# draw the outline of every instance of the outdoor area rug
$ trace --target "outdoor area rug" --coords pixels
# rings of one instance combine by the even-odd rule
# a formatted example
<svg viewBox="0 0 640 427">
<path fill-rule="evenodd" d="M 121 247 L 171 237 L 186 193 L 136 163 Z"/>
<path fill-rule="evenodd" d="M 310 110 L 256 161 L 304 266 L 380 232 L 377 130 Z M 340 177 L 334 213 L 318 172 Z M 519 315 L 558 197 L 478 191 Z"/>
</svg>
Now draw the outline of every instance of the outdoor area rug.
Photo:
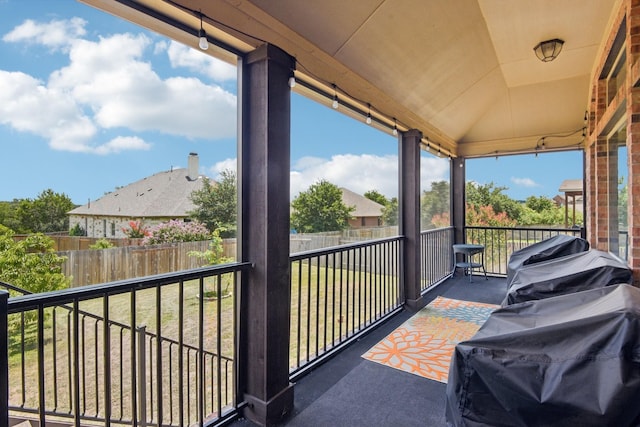
<svg viewBox="0 0 640 427">
<path fill-rule="evenodd" d="M 500 307 L 496 305 L 464 301 L 441 297 L 437 297 L 434 301 L 419 311 L 371 349 L 361 356 L 365 359 L 430 379 L 446 383 L 448 376 L 450 361 L 456 344 L 472 337 L 495 309 Z"/>
</svg>

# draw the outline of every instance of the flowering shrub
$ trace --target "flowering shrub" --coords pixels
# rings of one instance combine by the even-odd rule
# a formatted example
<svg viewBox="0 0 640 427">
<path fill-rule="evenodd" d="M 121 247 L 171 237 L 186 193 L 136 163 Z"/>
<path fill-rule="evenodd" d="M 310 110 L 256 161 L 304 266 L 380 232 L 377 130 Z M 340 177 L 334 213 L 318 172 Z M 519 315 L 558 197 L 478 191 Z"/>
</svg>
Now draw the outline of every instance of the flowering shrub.
<svg viewBox="0 0 640 427">
<path fill-rule="evenodd" d="M 518 222 L 509 218 L 506 212 L 503 212 L 496 214 L 491 205 L 483 206 L 476 206 L 467 204 L 466 217 L 466 225 L 473 226 L 486 226 L 509 227 L 514 227 Z"/>
<path fill-rule="evenodd" d="M 148 228 L 144 227 L 140 221 L 129 221 L 129 228 L 122 228 L 123 233 L 129 238 L 143 238 L 150 235 L 150 232 Z"/>
<path fill-rule="evenodd" d="M 211 239 L 211 234 L 204 224 L 197 221 L 187 222 L 172 220 L 171 221 L 154 226 L 149 229 L 149 233 L 142 241 L 142 245 L 149 245 L 167 243 L 198 241 L 202 241 Z"/>
</svg>

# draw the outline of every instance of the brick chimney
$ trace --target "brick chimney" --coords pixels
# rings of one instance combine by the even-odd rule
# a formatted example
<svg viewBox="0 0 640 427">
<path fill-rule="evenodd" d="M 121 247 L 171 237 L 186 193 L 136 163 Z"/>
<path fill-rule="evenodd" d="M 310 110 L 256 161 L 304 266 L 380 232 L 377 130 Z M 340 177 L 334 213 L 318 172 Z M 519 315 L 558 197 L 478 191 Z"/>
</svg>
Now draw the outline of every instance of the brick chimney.
<svg viewBox="0 0 640 427">
<path fill-rule="evenodd" d="M 198 169 L 199 171 L 199 159 L 197 153 L 191 152 L 193 153 L 189 153 L 188 161 L 187 176 L 187 180 L 192 181 L 197 180 L 199 176 Z"/>
</svg>

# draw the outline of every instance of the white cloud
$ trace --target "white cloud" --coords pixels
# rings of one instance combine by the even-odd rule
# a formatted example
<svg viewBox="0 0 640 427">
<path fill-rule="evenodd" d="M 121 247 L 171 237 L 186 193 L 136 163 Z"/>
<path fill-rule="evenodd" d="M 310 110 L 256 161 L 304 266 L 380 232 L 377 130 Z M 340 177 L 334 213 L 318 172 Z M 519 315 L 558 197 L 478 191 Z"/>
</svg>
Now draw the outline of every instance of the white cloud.
<svg viewBox="0 0 640 427">
<path fill-rule="evenodd" d="M 29 19 L 25 21 L 8 33 L 3 36 L 2 40 L 6 42 L 22 43 L 43 45 L 52 49 L 52 50 L 65 49 L 76 39 L 86 34 L 85 25 L 88 23 L 82 18 L 75 17 L 68 20 L 53 20 L 47 23 L 39 23 Z"/>
<path fill-rule="evenodd" d="M 131 150 L 148 150 L 151 148 L 151 144 L 147 143 L 142 139 L 138 137 L 116 137 L 107 143 L 100 146 L 95 149 L 95 153 L 102 154 L 117 153 L 122 151 Z"/>
<path fill-rule="evenodd" d="M 28 132 L 49 139 L 52 148 L 69 151 L 91 151 L 86 145 L 86 141 L 93 137 L 97 129 L 78 107 L 74 100 L 65 94 L 53 89 L 48 88 L 35 78 L 20 72 L 9 72 L 0 70 L 0 123 L 10 126 L 19 131 Z"/>
<path fill-rule="evenodd" d="M 510 180 L 515 184 L 519 186 L 530 188 L 535 187 L 539 187 L 540 185 L 533 180 L 529 178 L 523 178 L 511 177 Z"/>
<path fill-rule="evenodd" d="M 299 192 L 307 190 L 309 186 L 318 181 L 324 179 L 341 187 L 347 188 L 359 194 L 363 194 L 367 191 L 375 189 L 388 197 L 398 197 L 398 159 L 396 155 L 388 155 L 382 156 L 367 154 L 348 154 L 333 156 L 330 160 L 312 157 L 302 158 L 293 165 L 291 175 L 291 198 L 295 197 Z M 430 189 L 431 182 L 435 181 L 448 180 L 449 160 L 423 157 L 421 169 L 421 183 L 422 189 Z"/>
<path fill-rule="evenodd" d="M 229 158 L 231 159 L 226 159 L 218 162 L 213 165 L 210 169 L 212 175 L 214 180 L 219 180 L 221 172 L 225 170 L 230 170 L 236 172 L 237 170 L 237 158 Z"/>
<path fill-rule="evenodd" d="M 324 179 L 338 186 L 347 188 L 359 194 L 363 194 L 367 191 L 375 189 L 388 197 L 397 197 L 398 183 L 397 156 L 393 155 L 382 156 L 367 154 L 356 155 L 348 154 L 334 156 L 330 159 L 315 157 L 302 157 L 292 164 L 290 175 L 290 196 L 293 200 L 301 191 L 305 191 L 313 184 Z M 430 190 L 432 181 L 449 181 L 449 160 L 423 156 L 421 167 L 421 190 Z M 215 180 L 219 179 L 220 172 L 227 169 L 237 171 L 237 158 L 230 158 L 218 162 L 209 168 L 209 174 Z"/>
<path fill-rule="evenodd" d="M 138 132 L 150 131 L 192 138 L 218 139 L 235 137 L 236 131 L 236 96 L 215 85 L 207 85 L 195 78 L 184 77 L 160 78 L 144 56 L 152 42 L 146 35 L 118 34 L 92 41 L 76 38 L 85 34 L 85 21 L 78 17 L 67 21 L 53 21 L 43 24 L 28 20 L 3 37 L 4 41 L 38 43 L 53 47 L 64 47 L 69 56 L 69 64 L 51 73 L 46 83 L 24 73 L 0 71 L 0 122 L 20 131 L 32 133 L 48 139 L 51 147 L 58 150 L 92 152 L 100 154 L 115 153 L 125 150 L 145 150 L 150 146 L 140 138 L 125 136 L 116 137 L 105 143 L 94 140 L 101 130 L 109 129 L 120 133 L 120 129 Z"/>
<path fill-rule="evenodd" d="M 232 65 L 210 56 L 202 52 L 171 40 L 168 47 L 167 53 L 173 68 L 184 67 L 190 70 L 207 76 L 216 81 L 231 81 L 237 79 L 237 69 Z"/>
</svg>

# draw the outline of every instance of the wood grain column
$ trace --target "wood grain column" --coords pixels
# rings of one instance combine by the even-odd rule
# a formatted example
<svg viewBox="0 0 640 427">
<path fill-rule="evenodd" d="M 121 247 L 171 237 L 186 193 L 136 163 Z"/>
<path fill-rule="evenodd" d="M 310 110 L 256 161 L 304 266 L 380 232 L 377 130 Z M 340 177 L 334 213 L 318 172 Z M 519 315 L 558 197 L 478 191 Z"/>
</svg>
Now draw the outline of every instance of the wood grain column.
<svg viewBox="0 0 640 427">
<path fill-rule="evenodd" d="M 405 304 L 410 310 L 417 310 L 425 305 L 424 301 L 421 295 L 421 265 L 420 232 L 420 144 L 422 133 L 417 130 L 410 130 L 401 134 L 399 141 L 400 163 L 399 168 L 400 182 L 399 197 L 399 233 L 404 236 L 403 249 L 403 284 Z"/>
<path fill-rule="evenodd" d="M 242 100 L 241 139 L 239 146 L 239 196 L 240 227 L 238 238 L 240 245 L 240 259 L 254 264 L 254 268 L 243 277 L 240 313 L 240 337 L 239 386 L 248 405 L 244 411 L 244 416 L 261 425 L 275 425 L 293 409 L 293 386 L 289 382 L 289 333 L 291 304 L 290 290 L 289 240 L 290 136 L 290 89 L 287 81 L 295 65 L 294 59 L 277 47 L 267 44 L 259 47 L 241 60 L 242 77 L 238 96 Z"/>
</svg>

